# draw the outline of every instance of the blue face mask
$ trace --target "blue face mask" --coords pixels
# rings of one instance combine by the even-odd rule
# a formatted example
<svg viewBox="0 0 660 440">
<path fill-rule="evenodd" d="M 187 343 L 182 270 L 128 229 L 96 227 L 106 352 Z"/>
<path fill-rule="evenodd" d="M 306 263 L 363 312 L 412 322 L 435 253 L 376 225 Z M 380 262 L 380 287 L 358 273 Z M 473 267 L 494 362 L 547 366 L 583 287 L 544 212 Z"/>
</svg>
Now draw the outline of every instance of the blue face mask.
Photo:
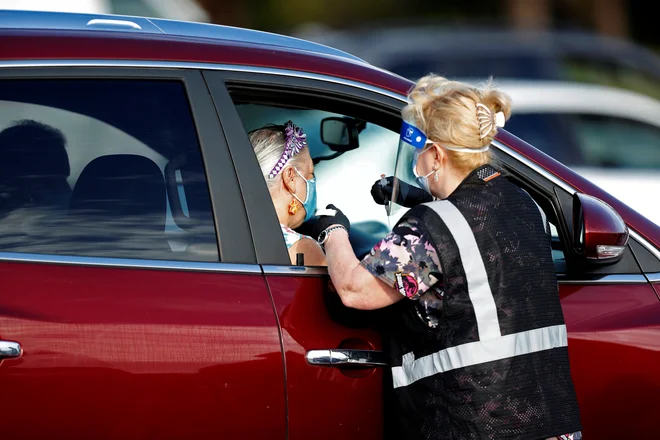
<svg viewBox="0 0 660 440">
<path fill-rule="evenodd" d="M 435 172 L 432 169 L 427 175 L 421 176 L 418 174 L 416 168 L 418 161 L 419 156 L 429 149 L 427 148 L 421 150 L 417 150 L 414 155 L 412 163 L 412 170 L 418 184 L 420 188 L 431 194 L 428 177 Z"/>
<path fill-rule="evenodd" d="M 304 208 L 306 213 L 304 223 L 311 219 L 314 215 L 316 211 L 317 200 L 316 187 L 316 181 L 315 177 L 308 180 L 294 167 L 294 169 L 299 176 L 306 182 L 306 197 L 305 201 L 300 200 L 294 193 L 293 196 L 302 204 Z"/>
</svg>

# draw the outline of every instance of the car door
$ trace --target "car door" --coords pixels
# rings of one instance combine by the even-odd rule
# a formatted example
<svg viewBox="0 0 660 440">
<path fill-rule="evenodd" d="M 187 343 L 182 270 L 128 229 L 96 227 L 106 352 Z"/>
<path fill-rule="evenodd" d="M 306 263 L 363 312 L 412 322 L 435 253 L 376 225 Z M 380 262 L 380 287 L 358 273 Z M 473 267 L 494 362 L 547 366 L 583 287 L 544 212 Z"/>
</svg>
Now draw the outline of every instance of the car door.
<svg viewBox="0 0 660 440">
<path fill-rule="evenodd" d="M 277 320 L 264 275 L 258 264 L 234 167 L 201 72 L 193 70 L 86 68 L 72 66 L 60 68 L 6 68 L 0 70 L 0 368 L 0 411 L 5 419 L 0 437 L 15 439 L 52 438 L 80 439 L 285 438 L 285 397 L 283 360 Z"/>
<path fill-rule="evenodd" d="M 258 260 L 263 266 L 282 330 L 286 369 L 289 439 L 312 438 L 322 439 L 341 438 L 383 439 L 383 380 L 387 385 L 387 370 L 382 367 L 381 342 L 377 332 L 370 328 L 381 317 L 377 314 L 352 312 L 342 306 L 336 295 L 328 291 L 327 269 L 291 265 L 270 196 L 247 136 L 247 131 L 268 123 L 284 123 L 289 118 L 300 124 L 306 131 L 313 157 L 318 157 L 320 145 L 318 127 L 321 116 L 342 110 L 346 105 L 361 106 L 385 120 L 396 121 L 398 117 L 394 109 L 389 115 L 374 110 L 374 103 L 365 97 L 353 99 L 351 93 L 360 93 L 359 89 L 345 88 L 333 89 L 331 84 L 302 78 L 229 72 L 205 72 L 233 156 L 239 169 L 239 179 L 244 194 Z M 333 362 L 341 355 L 347 355 L 362 363 L 362 368 L 345 368 Z M 322 176 L 317 173 L 319 206 L 324 206 Z"/>
<path fill-rule="evenodd" d="M 504 168 L 512 179 L 535 198 L 554 226 L 553 242 L 562 304 L 569 333 L 569 348 L 572 373 L 582 413 L 585 434 L 597 438 L 613 438 L 636 434 L 642 436 L 658 429 L 656 418 L 650 413 L 655 392 L 660 385 L 653 367 L 660 362 L 660 303 L 648 279 L 658 281 L 658 253 L 649 251 L 649 244 L 633 232 L 622 259 L 617 264 L 584 266 L 581 262 L 572 243 L 572 199 L 574 188 L 500 142 L 495 142 L 493 150 L 499 166 Z M 388 221 L 383 219 L 383 208 L 370 201 L 369 188 L 378 177 L 377 173 L 391 173 L 398 130 L 400 126 L 399 112 L 405 101 L 389 92 L 350 82 L 333 79 L 331 84 L 310 80 L 309 75 L 290 72 L 277 75 L 226 73 L 206 75 L 212 90 L 217 87 L 216 106 L 224 108 L 241 107 L 236 103 L 257 102 L 267 105 L 284 105 L 289 102 L 293 109 L 303 107 L 319 109 L 325 100 L 339 100 L 334 111 L 377 123 L 391 132 L 335 159 L 318 163 L 316 170 L 319 187 L 319 206 L 323 207 L 322 198 L 340 207 L 358 205 L 347 216 L 360 218 L 357 230 L 365 233 L 367 243 L 374 243 Z M 286 267 L 286 255 L 281 255 L 281 263 L 269 261 L 267 269 L 269 284 L 295 282 L 298 287 L 303 274 L 311 275 L 308 268 Z M 273 213 L 260 212 L 258 225 L 265 227 L 255 245 L 267 242 L 279 233 Z M 287 364 L 290 429 L 300 426 L 293 420 L 301 415 L 295 405 L 296 386 Z M 320 347 L 314 341 L 304 340 L 305 345 L 290 343 L 287 358 L 304 365 L 302 358 L 307 349 Z M 228 112 L 223 121 L 224 128 L 244 137 L 246 128 L 240 118 Z M 332 397 L 353 401 L 356 395 L 336 386 Z M 255 172 L 244 181 L 263 182 L 263 177 L 254 165 Z M 326 188 L 331 197 L 321 191 L 322 178 L 334 179 Z M 312 321 L 325 312 L 320 307 L 308 317 Z M 244 145 L 242 151 L 250 151 L 244 139 L 236 145 Z M 271 243 L 270 249 L 284 249 L 280 244 Z M 270 202 L 265 194 L 262 203 L 268 207 Z M 251 188 L 250 194 L 254 196 L 259 188 Z M 315 388 L 309 387 L 304 393 L 311 394 Z M 233 102 L 225 91 L 227 84 Z M 314 369 L 299 370 L 311 374 Z M 361 248 L 352 240 L 355 250 Z M 278 269 L 276 278 L 273 265 Z M 287 330 L 283 328 L 285 342 Z M 273 292 L 276 303 L 278 294 Z"/>
<path fill-rule="evenodd" d="M 533 196 L 551 222 L 553 234 L 553 253 L 559 281 L 559 293 L 568 331 L 571 371 L 580 407 L 584 436 L 597 438 L 647 437 L 649 432 L 656 432 L 660 426 L 652 411 L 660 381 L 653 366 L 660 364 L 660 303 L 649 281 L 649 275 L 660 270 L 657 250 L 633 231 L 621 260 L 611 265 L 585 265 L 576 254 L 573 242 L 573 188 L 510 150 L 506 145 L 497 142 L 497 159 L 514 181 Z"/>
</svg>

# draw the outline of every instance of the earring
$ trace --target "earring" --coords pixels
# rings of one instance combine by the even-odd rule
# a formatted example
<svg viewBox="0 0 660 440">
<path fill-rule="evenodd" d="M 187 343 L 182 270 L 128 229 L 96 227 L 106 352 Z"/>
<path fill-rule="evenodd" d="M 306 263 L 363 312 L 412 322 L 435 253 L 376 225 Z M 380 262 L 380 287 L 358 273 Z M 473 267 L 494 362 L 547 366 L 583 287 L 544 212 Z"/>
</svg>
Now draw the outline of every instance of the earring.
<svg viewBox="0 0 660 440">
<path fill-rule="evenodd" d="M 434 182 L 437 182 L 439 180 L 439 176 L 438 175 L 439 170 L 436 170 L 434 174 Z"/>
<path fill-rule="evenodd" d="M 297 212 L 299 208 L 299 204 L 295 198 L 293 198 L 289 205 L 288 211 L 290 215 L 295 215 Z"/>
</svg>

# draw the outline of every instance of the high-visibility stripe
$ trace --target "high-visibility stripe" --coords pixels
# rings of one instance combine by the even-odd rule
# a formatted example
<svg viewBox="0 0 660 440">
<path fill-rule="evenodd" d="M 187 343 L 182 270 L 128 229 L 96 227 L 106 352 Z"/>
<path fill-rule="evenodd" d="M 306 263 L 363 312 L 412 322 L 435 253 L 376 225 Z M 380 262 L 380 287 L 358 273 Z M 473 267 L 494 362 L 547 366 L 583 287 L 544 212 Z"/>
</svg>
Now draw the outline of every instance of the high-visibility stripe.
<svg viewBox="0 0 660 440">
<path fill-rule="evenodd" d="M 476 318 L 479 338 L 482 341 L 501 337 L 501 332 L 495 303 L 488 280 L 488 276 L 473 232 L 467 221 L 458 209 L 450 201 L 442 200 L 427 204 L 441 217 L 457 244 L 466 277 L 468 293 Z"/>
<path fill-rule="evenodd" d="M 392 372 L 394 388 L 407 386 L 421 379 L 456 369 L 557 348 L 567 346 L 567 333 L 565 325 L 556 325 L 503 336 L 496 339 L 472 342 L 442 350 L 415 360 L 411 352 L 404 355 L 404 362 L 402 366 L 393 367 Z"/>
</svg>

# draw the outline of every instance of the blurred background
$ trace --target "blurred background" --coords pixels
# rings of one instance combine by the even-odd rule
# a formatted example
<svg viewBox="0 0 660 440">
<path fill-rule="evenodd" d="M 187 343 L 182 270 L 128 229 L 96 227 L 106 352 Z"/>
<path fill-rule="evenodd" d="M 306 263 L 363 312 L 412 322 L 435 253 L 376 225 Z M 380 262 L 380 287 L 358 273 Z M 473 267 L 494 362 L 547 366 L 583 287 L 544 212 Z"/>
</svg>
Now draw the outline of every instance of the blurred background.
<svg viewBox="0 0 660 440">
<path fill-rule="evenodd" d="M 358 56 L 368 62 L 413 80 L 430 72 L 457 79 L 478 83 L 493 77 L 497 85 L 512 96 L 514 115 L 505 128 L 584 175 L 655 222 L 660 223 L 660 209 L 642 196 L 648 191 L 660 191 L 660 21 L 654 11 L 654 2 L 645 0 L 318 0 L 0 0 L 0 9 L 26 9 L 139 15 L 244 27 L 294 36 L 333 46 Z"/>
</svg>

